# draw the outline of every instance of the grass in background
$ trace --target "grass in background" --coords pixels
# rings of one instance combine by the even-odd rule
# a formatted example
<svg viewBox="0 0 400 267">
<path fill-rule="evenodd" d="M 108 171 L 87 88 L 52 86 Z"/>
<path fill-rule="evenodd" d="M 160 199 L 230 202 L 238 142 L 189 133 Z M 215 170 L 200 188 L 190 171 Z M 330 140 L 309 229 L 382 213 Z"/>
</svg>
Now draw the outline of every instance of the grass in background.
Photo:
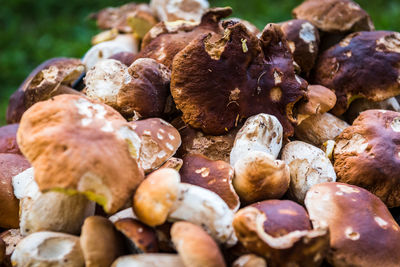
<svg viewBox="0 0 400 267">
<path fill-rule="evenodd" d="M 94 0 L 90 1 L 74 0 L 63 1 L 51 0 L 34 1 L 30 0 L 13 0 L 4 2 L 0 11 L 0 27 L 2 31 L 0 37 L 0 125 L 5 124 L 5 114 L 9 96 L 15 91 L 32 69 L 45 60 L 54 57 L 80 57 L 89 49 L 91 37 L 98 32 L 94 22 L 87 18 L 89 14 L 107 6 L 117 6 L 129 2 L 121 0 Z M 231 6 L 234 11 L 233 16 L 242 18 L 254 23 L 261 29 L 269 22 L 280 22 L 291 18 L 291 10 L 303 1 L 299 0 L 282 0 L 278 1 L 266 0 L 210 0 L 211 6 Z M 400 31 L 400 0 L 359 0 L 358 3 L 369 12 L 377 29 Z M 134 1 L 138 3 L 147 1 Z"/>
</svg>

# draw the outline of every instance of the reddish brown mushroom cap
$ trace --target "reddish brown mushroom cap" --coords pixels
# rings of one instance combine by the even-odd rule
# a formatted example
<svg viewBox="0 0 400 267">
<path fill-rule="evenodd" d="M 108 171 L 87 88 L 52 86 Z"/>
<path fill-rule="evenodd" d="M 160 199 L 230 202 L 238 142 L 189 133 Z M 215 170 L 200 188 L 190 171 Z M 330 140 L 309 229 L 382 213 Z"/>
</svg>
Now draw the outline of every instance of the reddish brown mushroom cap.
<svg viewBox="0 0 400 267">
<path fill-rule="evenodd" d="M 332 89 L 336 94 L 337 98 L 337 102 L 333 112 L 336 116 L 344 113 L 354 99 L 361 98 L 366 98 L 373 101 L 381 101 L 400 94 L 399 70 L 400 54 L 400 34 L 395 32 L 385 31 L 375 31 L 373 32 L 360 32 L 349 35 L 338 44 L 332 47 L 321 54 L 315 67 L 314 74 L 314 82 Z"/>
<path fill-rule="evenodd" d="M 12 184 L 12 177 L 18 174 L 31 166 L 29 163 L 23 156 L 16 154 L 4 154 L 0 153 L 0 227 L 7 228 L 19 228 L 19 200 L 15 197 Z"/>
<path fill-rule="evenodd" d="M 305 201 L 306 207 L 313 223 L 314 227 L 323 226 L 328 226 L 330 233 L 330 245 L 331 249 L 328 255 L 328 261 L 334 266 L 397 266 L 400 261 L 400 228 L 394 220 L 387 208 L 377 197 L 365 190 L 356 186 L 340 183 L 323 183 L 313 186 L 308 192 Z"/>
<path fill-rule="evenodd" d="M 180 170 L 181 182 L 196 185 L 205 188 L 218 194 L 228 205 L 230 209 L 237 210 L 240 204 L 238 195 L 236 193 L 232 185 L 232 181 L 234 173 L 233 168 L 227 163 L 223 161 L 214 161 L 200 154 L 189 154 L 183 158 L 183 165 Z"/>
<path fill-rule="evenodd" d="M 355 185 L 362 187 L 375 194 L 389 207 L 393 207 L 400 206 L 400 197 L 399 193 L 400 181 L 400 113 L 391 111 L 379 110 L 369 110 L 364 112 L 354 121 L 353 125 L 345 129 L 336 139 L 336 146 L 334 152 L 334 167 L 337 174 L 338 181 Z"/>
<path fill-rule="evenodd" d="M 21 154 L 21 152 L 19 149 L 16 139 L 16 135 L 19 125 L 20 124 L 11 124 L 4 126 L 0 127 L 0 153 L 6 153 Z"/>
<path fill-rule="evenodd" d="M 293 129 L 291 122 L 296 122 L 296 115 L 292 108 L 296 102 L 305 96 L 306 82 L 295 75 L 292 57 L 282 32 L 278 25 L 270 24 L 264 30 L 260 40 L 248 31 L 243 24 L 225 22 L 225 35 L 217 41 L 211 41 L 219 38 L 214 34 L 204 35 L 193 41 L 174 58 L 171 82 L 171 92 L 177 106 L 183 113 L 183 120 L 192 127 L 200 129 L 205 133 L 217 135 L 222 134 L 237 125 L 238 120 L 260 113 L 274 114 L 282 124 L 286 136 L 292 135 Z"/>
</svg>

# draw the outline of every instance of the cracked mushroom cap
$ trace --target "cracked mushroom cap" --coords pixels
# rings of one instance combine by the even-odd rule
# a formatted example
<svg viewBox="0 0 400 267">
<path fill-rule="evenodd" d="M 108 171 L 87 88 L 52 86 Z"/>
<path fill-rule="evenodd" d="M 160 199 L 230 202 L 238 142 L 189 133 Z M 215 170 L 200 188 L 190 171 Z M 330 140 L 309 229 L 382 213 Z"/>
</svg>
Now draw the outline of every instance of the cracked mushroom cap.
<svg viewBox="0 0 400 267">
<path fill-rule="evenodd" d="M 23 156 L 16 154 L 6 154 L 0 153 L 0 227 L 5 228 L 19 228 L 19 200 L 15 197 L 12 184 L 12 178 L 16 175 L 30 167 L 29 163 Z"/>
<path fill-rule="evenodd" d="M 375 31 L 373 32 L 359 32 L 349 35 L 338 44 L 323 52 L 319 57 L 314 70 L 314 82 L 327 87 L 333 90 L 337 97 L 336 105 L 332 111 L 337 116 L 342 115 L 348 108 L 352 101 L 358 98 L 366 98 L 372 101 L 381 101 L 400 94 L 399 66 L 400 58 L 400 34 L 395 32 L 385 31 Z"/>
<path fill-rule="evenodd" d="M 222 34 L 223 30 L 219 23 L 221 19 L 229 16 L 232 12 L 232 8 L 214 8 L 209 10 L 203 15 L 200 23 L 187 21 L 161 22 L 155 26 L 148 32 L 144 38 L 141 46 L 142 48 L 140 52 L 135 58 L 152 58 L 163 64 L 171 69 L 174 57 L 193 40 L 203 34 L 214 32 L 218 34 Z"/>
<path fill-rule="evenodd" d="M 146 173 L 153 171 L 159 167 L 175 154 L 181 144 L 181 138 L 177 129 L 167 122 L 158 118 L 152 118 L 144 120 L 134 121 L 129 123 L 141 140 L 141 147 L 139 155 L 139 165 L 143 168 Z"/>
<path fill-rule="evenodd" d="M 301 19 L 293 19 L 280 24 L 282 30 L 288 42 L 289 48 L 293 55 L 294 61 L 300 66 L 302 73 L 308 74 L 313 67 L 318 56 L 320 39 L 318 29 L 311 23 L 307 20 Z"/>
<path fill-rule="evenodd" d="M 19 242 L 14 251 L 11 257 L 11 259 L 13 266 L 41 266 L 45 267 L 50 266 L 81 267 L 85 266 L 84 258 L 82 252 L 79 242 L 79 237 L 67 234 L 52 232 L 36 232 L 26 237 Z"/>
<path fill-rule="evenodd" d="M 7 113 L 7 123 L 18 123 L 25 111 L 37 102 L 46 100 L 56 95 L 63 94 L 79 94 L 79 92 L 71 88 L 73 82 L 75 82 L 85 70 L 83 63 L 79 59 L 69 58 L 54 58 L 46 61 L 34 69 L 20 86 L 13 94 L 10 98 Z"/>
<path fill-rule="evenodd" d="M 167 97 L 169 94 L 170 72 L 165 66 L 152 59 L 147 58 L 143 58 L 135 61 L 128 67 L 119 61 L 112 59 L 106 59 L 99 62 L 91 69 L 87 73 L 85 78 L 86 90 L 86 96 L 94 100 L 107 104 L 114 108 L 127 118 L 138 118 L 161 117 L 164 113 Z"/>
<path fill-rule="evenodd" d="M 276 116 L 282 125 L 285 137 L 293 135 L 293 127 L 292 123 L 296 123 L 297 114 L 294 109 L 295 103 L 306 96 L 307 83 L 296 75 L 293 66 L 293 59 L 287 43 L 279 26 L 275 24 L 268 24 L 259 39 L 247 30 L 243 23 L 224 22 L 225 35 L 221 38 L 215 34 L 204 34 L 193 41 L 174 58 L 171 79 L 171 92 L 178 109 L 183 112 L 182 118 L 187 124 L 208 134 L 219 135 L 227 132 L 236 126 L 238 121 L 262 112 Z"/>
<path fill-rule="evenodd" d="M 202 16 L 207 10 L 209 8 L 209 4 L 207 0 L 150 0 L 150 6 L 155 15 L 157 16 L 160 21 L 175 21 L 179 20 L 199 22 L 201 20 Z"/>
<path fill-rule="evenodd" d="M 227 163 L 223 161 L 214 161 L 200 154 L 189 154 L 183 158 L 183 165 L 180 170 L 181 180 L 182 182 L 199 186 L 207 189 L 216 193 L 228 204 L 229 208 L 236 212 L 239 208 L 240 204 L 239 198 L 232 185 L 232 181 L 234 173 L 234 169 Z"/>
<path fill-rule="evenodd" d="M 128 244 L 129 250 L 133 253 L 153 253 L 158 252 L 158 246 L 157 237 L 154 229 L 149 227 L 141 222 L 137 220 L 130 218 L 124 218 L 119 220 L 114 223 L 116 229 L 123 234 L 126 238 Z"/>
<path fill-rule="evenodd" d="M 319 29 L 324 32 L 344 33 L 346 32 L 367 31 L 374 30 L 374 26 L 368 13 L 361 8 L 357 3 L 351 0 L 306 0 L 292 11 L 293 17 L 299 19 L 304 19 L 309 21 Z"/>
<path fill-rule="evenodd" d="M 234 167 L 235 173 L 233 181 L 233 185 L 241 200 L 246 203 L 252 203 L 258 201 L 269 199 L 279 199 L 285 194 L 289 187 L 290 181 L 290 175 L 289 168 L 282 160 L 277 160 L 270 154 L 260 151 L 253 151 L 238 159 Z"/>
<path fill-rule="evenodd" d="M 113 223 L 106 218 L 98 216 L 91 216 L 86 219 L 82 227 L 82 230 L 80 238 L 80 244 L 84 258 L 86 267 L 109 267 L 119 256 L 123 254 L 123 242 L 113 225 Z"/>
<path fill-rule="evenodd" d="M 180 256 L 176 254 L 158 253 L 146 253 L 144 254 L 140 254 L 124 256 L 119 258 L 113 263 L 111 267 L 130 267 L 134 266 L 139 267 L 153 267 L 157 266 L 170 267 L 185 267 L 182 261 Z"/>
<path fill-rule="evenodd" d="M 118 112 L 106 105 L 93 102 L 84 97 L 71 95 L 60 95 L 49 100 L 35 104 L 23 115 L 17 135 L 17 140 L 22 152 L 31 163 L 35 170 L 35 179 L 42 192 L 53 190 L 70 194 L 81 193 L 102 206 L 107 213 L 114 213 L 123 207 L 144 177 L 143 171 L 138 165 L 138 159 L 141 143 L 140 139 L 132 128 Z"/>
<path fill-rule="evenodd" d="M 374 195 L 363 189 L 356 186 L 340 183 L 324 183 L 313 186 L 308 192 L 306 197 L 305 204 L 314 227 L 325 226 L 329 227 L 330 235 L 330 252 L 328 255 L 328 261 L 335 266 L 397 266 L 400 261 L 400 255 L 398 252 L 400 248 L 400 229 L 387 208 L 381 200 Z"/>
<path fill-rule="evenodd" d="M 400 112 L 380 110 L 369 110 L 362 113 L 353 123 L 353 125 L 345 129 L 336 139 L 336 146 L 334 152 L 334 167 L 338 177 L 337 181 L 352 184 L 364 188 L 378 196 L 388 207 L 395 207 L 400 206 L 400 198 L 398 189 L 400 185 L 400 145 L 398 140 L 400 139 Z"/>
<path fill-rule="evenodd" d="M 11 124 L 0 127 L 0 153 L 4 153 L 21 154 L 21 152 L 19 149 L 16 139 L 16 134 L 19 127 L 19 124 Z"/>
<path fill-rule="evenodd" d="M 267 259 L 269 266 L 320 266 L 329 247 L 329 234 L 326 228 L 322 228 L 312 229 L 306 212 L 301 206 L 291 201 L 279 200 L 268 200 L 244 208 L 238 211 L 235 216 L 233 223 L 234 228 L 240 242 L 250 251 Z"/>
<path fill-rule="evenodd" d="M 171 237 L 174 245 L 185 266 L 202 267 L 202 266 L 215 267 L 225 267 L 226 265 L 220 250 L 217 244 L 200 226 L 187 222 L 175 222 L 171 229 Z"/>
</svg>

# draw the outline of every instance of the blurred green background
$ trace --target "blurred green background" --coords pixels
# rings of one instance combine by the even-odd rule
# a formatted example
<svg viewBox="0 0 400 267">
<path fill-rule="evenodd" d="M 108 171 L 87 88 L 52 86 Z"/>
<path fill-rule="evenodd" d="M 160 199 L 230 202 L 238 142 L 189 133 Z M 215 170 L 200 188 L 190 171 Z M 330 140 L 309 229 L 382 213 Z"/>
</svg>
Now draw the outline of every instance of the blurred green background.
<svg viewBox="0 0 400 267">
<path fill-rule="evenodd" d="M 9 97 L 34 67 L 49 58 L 62 56 L 69 57 L 81 57 L 90 46 L 90 38 L 98 32 L 94 22 L 88 19 L 89 14 L 107 6 L 117 6 L 129 2 L 125 0 L 93 0 L 89 1 L 75 0 L 62 1 L 58 0 L 42 0 L 38 1 L 28 0 L 11 0 L 3 1 L 0 10 L 0 26 L 1 30 L 0 41 L 0 125 L 5 124 L 5 113 Z M 231 6 L 234 11 L 234 16 L 246 19 L 254 23 L 261 29 L 269 22 L 280 22 L 291 18 L 291 10 L 303 0 L 282 0 L 278 1 L 268 0 L 210 0 L 211 6 Z M 359 0 L 357 1 L 371 16 L 377 29 L 400 31 L 400 0 Z M 138 3 L 147 1 L 134 1 Z"/>
</svg>

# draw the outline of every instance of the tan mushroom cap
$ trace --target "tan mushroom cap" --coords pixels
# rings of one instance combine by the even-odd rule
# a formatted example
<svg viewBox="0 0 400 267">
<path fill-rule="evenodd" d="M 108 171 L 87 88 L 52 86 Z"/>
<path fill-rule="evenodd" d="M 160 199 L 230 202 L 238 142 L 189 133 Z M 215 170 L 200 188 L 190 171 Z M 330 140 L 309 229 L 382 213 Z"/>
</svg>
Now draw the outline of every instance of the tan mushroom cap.
<svg viewBox="0 0 400 267">
<path fill-rule="evenodd" d="M 85 261 L 85 267 L 109 267 L 115 259 L 123 253 L 123 242 L 114 227 L 112 222 L 106 218 L 98 216 L 91 216 L 86 219 L 82 227 L 82 232 L 80 238 L 80 244 Z"/>
<path fill-rule="evenodd" d="M 232 267 L 267 267 L 267 263 L 264 258 L 256 256 L 255 254 L 247 254 L 245 255 L 244 255 L 235 260 L 235 261 L 232 265 Z"/>
<path fill-rule="evenodd" d="M 144 254 L 128 255 L 119 258 L 113 263 L 111 267 L 133 267 L 131 266 L 140 267 L 154 267 L 158 266 L 169 267 L 185 267 L 181 259 L 178 254 L 155 253 L 146 253 Z"/>
<path fill-rule="evenodd" d="M 293 16 L 298 19 L 304 19 L 309 21 L 322 31 L 327 32 L 351 32 L 367 30 L 374 30 L 374 26 L 369 15 L 355 2 L 351 0 L 306 0 L 292 11 Z"/>
<path fill-rule="evenodd" d="M 144 177 L 142 169 L 138 165 L 138 159 L 140 147 L 140 139 L 130 126 L 119 113 L 106 105 L 93 102 L 83 97 L 71 95 L 61 95 L 46 101 L 35 104 L 23 116 L 17 136 L 17 140 L 22 152 L 32 164 L 35 169 L 35 179 L 42 192 L 53 190 L 73 194 L 79 193 L 84 194 L 91 200 L 95 201 L 101 205 L 107 213 L 114 213 L 124 205 Z"/>
<path fill-rule="evenodd" d="M 163 168 L 153 172 L 142 182 L 136 191 L 133 200 L 133 209 L 138 218 L 144 223 L 150 226 L 162 225 L 165 222 L 172 207 L 179 194 L 179 190 L 180 178 L 179 174 L 176 170 L 168 168 Z"/>
<path fill-rule="evenodd" d="M 376 195 L 389 207 L 395 207 L 400 206 L 400 197 L 399 193 L 400 179 L 400 145 L 398 141 L 400 137 L 400 112 L 381 110 L 369 110 L 362 113 L 353 123 L 353 125 L 345 129 L 336 139 L 336 146 L 334 152 L 334 167 L 338 177 L 338 182 L 343 182 L 359 186 L 364 188 Z"/>
<path fill-rule="evenodd" d="M 23 237 L 20 232 L 19 229 L 10 229 L 1 233 L 0 234 L 0 238 L 4 241 L 6 248 L 5 253 L 5 257 L 3 263 L 7 267 L 12 266 L 11 261 L 11 256 L 13 253 L 17 245 L 23 238 Z"/>
<path fill-rule="evenodd" d="M 229 208 L 235 211 L 239 208 L 240 204 L 239 198 L 232 185 L 232 181 L 234 173 L 234 169 L 227 163 L 223 161 L 214 161 L 200 154 L 189 154 L 183 158 L 183 165 L 180 170 L 181 180 L 183 183 L 187 183 L 199 186 L 207 189 L 216 193 L 228 204 Z"/>
<path fill-rule="evenodd" d="M 200 227 L 194 224 L 187 222 L 177 222 L 172 225 L 171 232 L 172 242 L 173 242 L 185 266 L 202 267 L 202 266 L 215 267 L 222 267 L 226 266 L 224 259 L 216 242 Z"/>
<path fill-rule="evenodd" d="M 21 152 L 19 149 L 16 139 L 16 135 L 19 125 L 20 124 L 11 124 L 0 127 L 0 153 L 6 153 L 21 154 Z"/>
<path fill-rule="evenodd" d="M 312 187 L 308 192 L 305 203 L 314 227 L 325 226 L 329 227 L 330 234 L 330 244 L 331 250 L 328 256 L 328 261 L 335 266 L 397 266 L 400 261 L 400 228 L 394 220 L 389 211 L 381 200 L 366 190 L 356 186 L 340 183 L 323 183 Z"/>
<path fill-rule="evenodd" d="M 255 203 L 253 202 L 269 199 L 279 199 L 285 194 L 289 187 L 290 181 L 290 173 L 289 168 L 282 160 L 277 160 L 271 155 L 267 153 L 259 151 L 252 151 L 241 158 L 237 161 L 234 167 L 235 173 L 233 181 L 233 185 L 241 200 L 246 203 Z"/>
<path fill-rule="evenodd" d="M 114 224 L 116 229 L 122 233 L 126 238 L 128 240 L 129 248 L 133 253 L 151 253 L 158 252 L 158 246 L 157 237 L 154 229 L 151 228 L 137 220 L 130 218 L 126 218 L 118 220 Z"/>
<path fill-rule="evenodd" d="M 150 6 L 155 15 L 157 16 L 160 21 L 175 21 L 179 20 L 192 21 L 200 21 L 202 15 L 206 12 L 209 7 L 209 4 L 207 0 L 150 0 Z"/>
<path fill-rule="evenodd" d="M 12 177 L 18 174 L 31 166 L 29 163 L 23 156 L 16 154 L 6 154 L 0 153 L 0 227 L 5 228 L 19 228 L 19 200 L 15 197 L 12 184 Z"/>
<path fill-rule="evenodd" d="M 144 170 L 147 173 L 156 169 L 160 166 L 175 154 L 181 144 L 181 138 L 179 132 L 170 124 L 162 119 L 157 118 L 145 119 L 147 120 L 134 121 L 129 123 L 140 138 L 142 143 L 139 156 L 139 164 Z"/>
</svg>

